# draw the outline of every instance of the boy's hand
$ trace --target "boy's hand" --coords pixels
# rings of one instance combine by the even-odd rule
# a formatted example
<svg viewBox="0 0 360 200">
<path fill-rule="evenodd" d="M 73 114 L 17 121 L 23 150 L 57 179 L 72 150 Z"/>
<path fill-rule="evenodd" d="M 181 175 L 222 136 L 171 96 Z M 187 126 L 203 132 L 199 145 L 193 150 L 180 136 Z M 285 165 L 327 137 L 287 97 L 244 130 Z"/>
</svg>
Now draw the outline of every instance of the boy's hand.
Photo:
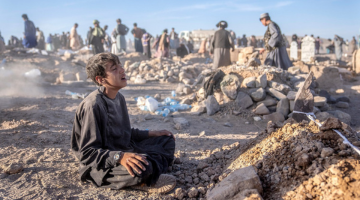
<svg viewBox="0 0 360 200">
<path fill-rule="evenodd" d="M 148 161 L 147 161 L 145 156 L 134 153 L 124 153 L 120 161 L 120 164 L 126 168 L 129 173 L 132 177 L 135 177 L 133 170 L 140 174 L 141 174 L 143 170 L 144 172 L 146 169 L 144 165 L 144 164 L 149 165 Z"/>
<path fill-rule="evenodd" d="M 173 137 L 174 141 L 175 139 L 174 135 L 170 132 L 166 130 L 161 130 L 159 131 L 149 131 L 149 137 L 154 137 L 165 136 L 169 136 Z"/>
</svg>

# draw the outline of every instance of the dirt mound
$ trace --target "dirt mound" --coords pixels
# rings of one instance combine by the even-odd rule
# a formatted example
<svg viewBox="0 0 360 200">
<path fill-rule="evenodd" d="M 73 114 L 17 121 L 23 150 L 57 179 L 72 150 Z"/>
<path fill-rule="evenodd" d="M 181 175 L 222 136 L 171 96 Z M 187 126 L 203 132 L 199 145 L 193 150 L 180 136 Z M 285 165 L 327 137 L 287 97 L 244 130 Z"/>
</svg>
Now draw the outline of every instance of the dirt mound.
<svg viewBox="0 0 360 200">
<path fill-rule="evenodd" d="M 205 63 L 206 61 L 206 57 L 202 55 L 195 53 L 191 53 L 193 54 L 189 54 L 185 56 L 185 57 L 181 60 L 185 62 L 198 63 Z"/>
<path fill-rule="evenodd" d="M 326 199 L 333 199 L 337 196 L 346 199 L 360 198 L 360 194 L 357 189 L 360 183 L 360 178 L 358 170 L 360 168 L 359 157 L 351 148 L 341 142 L 343 141 L 333 130 L 327 130 L 321 131 L 314 122 L 305 123 L 295 124 L 288 123 L 282 127 L 271 133 L 260 142 L 255 145 L 251 145 L 238 157 L 228 167 L 231 171 L 248 166 L 253 165 L 257 168 L 257 172 L 262 182 L 264 190 L 263 198 L 268 199 L 319 199 L 326 196 Z M 342 124 L 341 131 L 347 138 L 355 144 L 359 144 L 356 132 L 352 131 L 346 124 Z M 273 130 L 277 126 L 270 121 L 268 124 L 268 130 Z"/>
<path fill-rule="evenodd" d="M 119 57 L 122 62 L 125 63 L 125 61 L 130 61 L 130 63 L 136 62 L 140 62 L 143 61 L 148 60 L 148 57 L 147 56 L 142 54 L 142 53 L 137 52 L 133 52 L 128 54 L 127 54 L 123 56 L 121 56 Z"/>
</svg>

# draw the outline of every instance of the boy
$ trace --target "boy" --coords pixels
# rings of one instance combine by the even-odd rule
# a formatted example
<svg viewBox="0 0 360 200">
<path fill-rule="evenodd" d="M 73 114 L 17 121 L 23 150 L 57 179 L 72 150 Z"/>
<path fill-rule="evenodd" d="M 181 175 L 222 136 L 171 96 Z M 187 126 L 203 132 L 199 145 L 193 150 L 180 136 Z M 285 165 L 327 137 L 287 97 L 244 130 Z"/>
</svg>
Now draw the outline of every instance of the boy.
<svg viewBox="0 0 360 200">
<path fill-rule="evenodd" d="M 101 87 L 90 94 L 82 101 L 77 110 L 74 122 L 71 140 L 71 147 L 80 163 L 79 169 L 81 180 L 91 182 L 97 186 L 118 189 L 129 187 L 149 192 L 166 193 L 172 190 L 176 184 L 176 180 L 173 176 L 164 174 L 174 159 L 175 139 L 171 132 L 167 131 L 144 131 L 131 128 L 127 109 L 125 99 L 118 91 L 127 85 L 127 81 L 125 76 L 125 72 L 117 56 L 110 53 L 99 53 L 90 58 L 86 67 L 87 74 L 97 85 Z"/>
</svg>

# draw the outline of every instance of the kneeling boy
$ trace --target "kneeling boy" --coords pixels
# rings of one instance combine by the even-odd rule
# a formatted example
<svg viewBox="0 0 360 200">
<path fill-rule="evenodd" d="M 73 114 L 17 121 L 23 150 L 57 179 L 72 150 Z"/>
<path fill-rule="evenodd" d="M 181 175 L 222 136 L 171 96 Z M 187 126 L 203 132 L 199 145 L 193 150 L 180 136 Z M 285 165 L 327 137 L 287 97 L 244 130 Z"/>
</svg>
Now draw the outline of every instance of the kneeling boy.
<svg viewBox="0 0 360 200">
<path fill-rule="evenodd" d="M 91 182 L 99 187 L 106 187 L 114 189 L 120 189 L 126 187 L 130 187 L 150 192 L 167 193 L 175 187 L 176 181 L 173 176 L 164 174 L 174 159 L 175 141 L 172 133 L 165 131 L 145 131 L 131 128 L 128 112 L 124 96 L 118 92 L 128 84 L 125 76 L 125 72 L 117 56 L 110 53 L 100 53 L 90 58 L 86 67 L 87 74 L 97 85 L 101 87 L 90 94 L 83 100 L 77 109 L 72 132 L 71 143 L 71 147 L 80 163 L 79 170 L 81 180 Z"/>
</svg>

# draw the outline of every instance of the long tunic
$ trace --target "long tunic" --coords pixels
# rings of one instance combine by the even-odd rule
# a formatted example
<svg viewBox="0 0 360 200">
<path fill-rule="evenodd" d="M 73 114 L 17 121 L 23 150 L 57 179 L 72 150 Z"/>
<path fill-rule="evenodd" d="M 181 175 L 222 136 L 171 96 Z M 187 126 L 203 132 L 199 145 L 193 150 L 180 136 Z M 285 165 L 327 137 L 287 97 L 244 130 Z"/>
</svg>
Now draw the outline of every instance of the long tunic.
<svg viewBox="0 0 360 200">
<path fill-rule="evenodd" d="M 70 47 L 74 50 L 78 50 L 80 47 L 80 41 L 79 36 L 75 27 L 72 27 L 71 31 L 70 32 Z"/>
<path fill-rule="evenodd" d="M 114 158 L 115 154 L 121 152 L 130 152 L 147 154 L 147 159 L 153 164 L 153 172 L 150 182 L 155 183 L 160 175 L 166 172 L 169 165 L 174 158 L 174 153 L 175 145 L 172 151 L 164 151 L 162 143 L 167 142 L 165 139 L 159 140 L 154 144 L 154 140 L 150 139 L 148 131 L 142 131 L 131 127 L 125 99 L 122 94 L 117 93 L 115 99 L 111 99 L 103 94 L 104 88 L 102 87 L 93 92 L 81 102 L 76 112 L 73 127 L 71 139 L 71 148 L 80 163 L 79 167 L 80 177 L 82 181 L 89 180 L 99 187 L 104 183 L 103 180 L 107 173 L 113 168 L 119 165 Z M 172 137 L 166 137 L 167 141 Z"/>
<path fill-rule="evenodd" d="M 286 49 L 286 43 L 281 33 L 281 31 L 279 27 L 276 23 L 271 21 L 266 32 L 264 36 L 265 46 L 269 53 L 268 53 L 264 63 L 266 65 L 274 66 L 285 70 L 292 66 L 292 64 L 288 56 Z"/>
<path fill-rule="evenodd" d="M 216 69 L 222 66 L 226 66 L 231 65 L 230 50 L 230 48 L 234 48 L 234 44 L 233 43 L 229 32 L 223 29 L 219 29 L 221 30 L 216 31 L 210 45 L 210 51 L 214 54 L 213 69 Z"/>
<path fill-rule="evenodd" d="M 32 48 L 37 46 L 36 35 L 36 31 L 35 26 L 33 22 L 29 20 L 26 20 L 25 23 L 25 28 L 24 35 L 25 35 L 24 39 L 22 43 L 23 43 L 24 47 L 28 48 Z"/>
<path fill-rule="evenodd" d="M 340 61 L 341 59 L 343 50 L 342 49 L 342 45 L 343 43 L 341 39 L 337 37 L 334 38 L 334 42 L 335 52 L 336 60 Z"/>
<path fill-rule="evenodd" d="M 43 50 L 45 49 L 45 39 L 44 35 L 42 31 L 39 31 L 37 37 L 37 43 L 38 43 L 37 45 L 38 49 Z"/>
<path fill-rule="evenodd" d="M 116 29 L 117 34 L 116 39 L 116 43 L 119 53 L 122 50 L 126 51 L 126 47 L 127 48 L 125 35 L 128 33 L 129 29 L 126 25 L 120 24 L 119 23 Z"/>
</svg>

